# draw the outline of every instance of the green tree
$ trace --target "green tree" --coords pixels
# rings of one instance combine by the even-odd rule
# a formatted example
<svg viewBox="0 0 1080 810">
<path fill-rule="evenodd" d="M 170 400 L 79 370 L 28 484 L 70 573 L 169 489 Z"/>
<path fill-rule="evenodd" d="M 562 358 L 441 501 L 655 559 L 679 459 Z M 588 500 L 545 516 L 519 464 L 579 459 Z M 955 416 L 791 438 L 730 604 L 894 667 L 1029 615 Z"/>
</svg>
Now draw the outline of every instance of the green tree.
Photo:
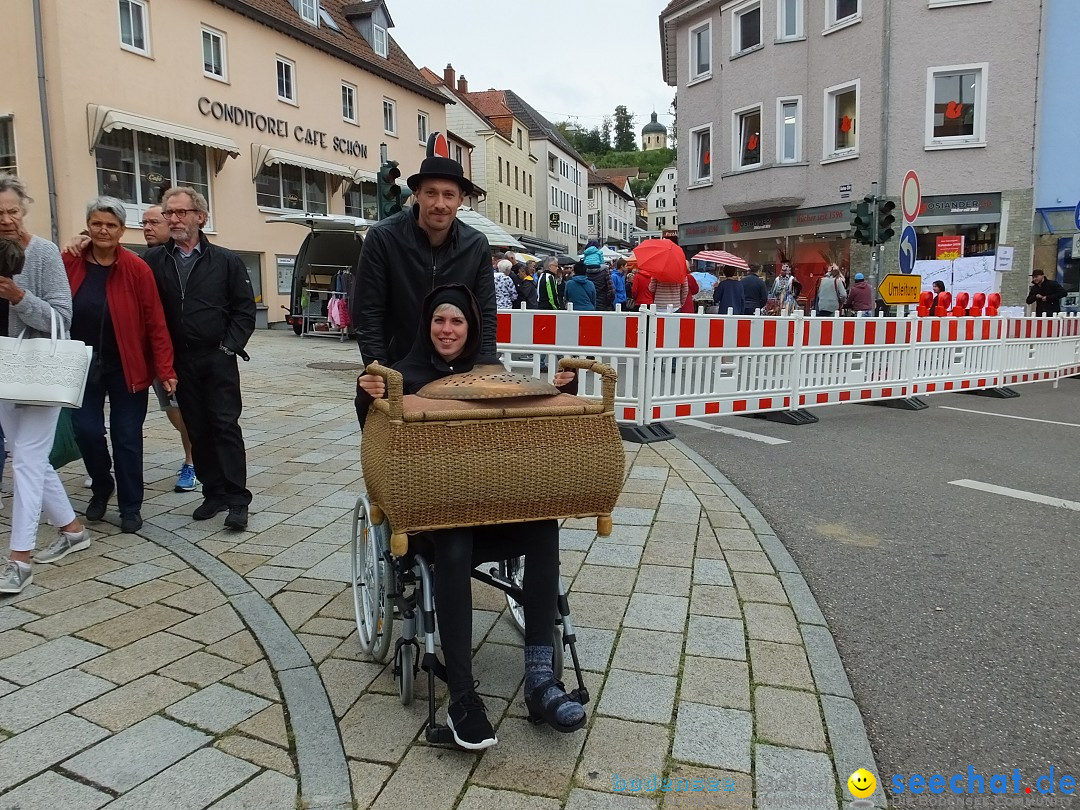
<svg viewBox="0 0 1080 810">
<path fill-rule="evenodd" d="M 614 140 L 613 147 L 616 152 L 628 152 L 637 150 L 637 140 L 634 130 L 634 117 L 627 109 L 626 105 L 619 105 L 615 108 L 614 123 Z"/>
<path fill-rule="evenodd" d="M 599 133 L 602 144 L 604 153 L 609 152 L 612 147 L 612 122 L 610 116 L 604 116 Z"/>
</svg>

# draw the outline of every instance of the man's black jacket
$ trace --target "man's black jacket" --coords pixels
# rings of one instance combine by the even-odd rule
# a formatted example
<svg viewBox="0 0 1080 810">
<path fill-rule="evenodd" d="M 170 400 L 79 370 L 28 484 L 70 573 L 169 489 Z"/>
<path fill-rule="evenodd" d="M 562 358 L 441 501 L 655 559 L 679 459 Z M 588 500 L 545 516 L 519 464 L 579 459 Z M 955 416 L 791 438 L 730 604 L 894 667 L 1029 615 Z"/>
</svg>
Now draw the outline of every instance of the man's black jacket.
<svg viewBox="0 0 1080 810">
<path fill-rule="evenodd" d="M 1036 315 L 1042 315 L 1055 314 L 1060 312 L 1060 302 L 1067 294 L 1066 290 L 1055 281 L 1046 278 L 1040 285 L 1032 284 L 1026 302 L 1036 305 Z M 1045 295 L 1046 301 L 1036 301 L 1036 295 Z"/>
<path fill-rule="evenodd" d="M 357 340 L 364 363 L 393 364 L 407 355 L 416 336 L 424 298 L 434 287 L 450 283 L 461 283 L 469 288 L 479 304 L 482 318 L 481 355 L 496 355 L 496 331 L 497 309 L 489 246 L 485 235 L 456 219 L 447 240 L 434 249 L 417 223 L 418 205 L 381 221 L 367 231 L 359 260 L 354 291 L 350 298 L 350 316 L 357 329 Z"/>
<path fill-rule="evenodd" d="M 143 257 L 154 273 L 174 349 L 181 356 L 187 351 L 198 351 L 222 346 L 246 358 L 244 348 L 255 329 L 256 307 L 249 275 L 241 259 L 232 251 L 213 245 L 200 233 L 201 252 L 184 285 L 173 255 L 177 247 L 172 240 L 162 246 L 151 248 Z"/>
</svg>

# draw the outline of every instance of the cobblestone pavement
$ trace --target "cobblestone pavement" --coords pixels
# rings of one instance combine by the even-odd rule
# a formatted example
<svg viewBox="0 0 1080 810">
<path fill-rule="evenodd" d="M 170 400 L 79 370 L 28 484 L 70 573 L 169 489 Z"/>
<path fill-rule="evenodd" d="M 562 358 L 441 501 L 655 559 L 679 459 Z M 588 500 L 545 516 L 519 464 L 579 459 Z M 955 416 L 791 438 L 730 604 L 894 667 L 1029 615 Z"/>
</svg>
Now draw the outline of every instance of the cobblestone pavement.
<svg viewBox="0 0 1080 810">
<path fill-rule="evenodd" d="M 353 615 L 348 547 L 352 506 L 363 487 L 351 399 L 357 356 L 353 345 L 265 330 L 249 346 L 253 361 L 242 365 L 252 510 L 248 532 L 225 532 L 219 519 L 197 523 L 189 516 L 200 495 L 171 492 L 180 457 L 177 437 L 160 412 L 147 418 L 145 528 L 137 535 L 122 534 L 110 523 L 95 524 L 93 546 L 54 565 L 36 565 L 33 585 L 18 596 L 0 599 L 0 810 L 42 808 L 239 808 L 350 807 L 641 809 L 693 805 L 732 808 L 759 808 L 814 810 L 847 805 L 846 777 L 860 766 L 875 770 L 862 720 L 828 629 L 797 567 L 755 508 L 705 461 L 679 442 L 627 447 L 628 474 L 609 538 L 597 538 L 593 521 L 567 521 L 561 535 L 561 561 L 591 701 L 587 731 L 564 736 L 526 723 L 520 643 L 498 591 L 475 584 L 475 671 L 501 743 L 481 754 L 431 747 L 423 741 L 426 699 L 401 707 L 390 668 L 360 654 Z M 78 511 L 89 497 L 78 462 L 61 472 Z"/>
</svg>

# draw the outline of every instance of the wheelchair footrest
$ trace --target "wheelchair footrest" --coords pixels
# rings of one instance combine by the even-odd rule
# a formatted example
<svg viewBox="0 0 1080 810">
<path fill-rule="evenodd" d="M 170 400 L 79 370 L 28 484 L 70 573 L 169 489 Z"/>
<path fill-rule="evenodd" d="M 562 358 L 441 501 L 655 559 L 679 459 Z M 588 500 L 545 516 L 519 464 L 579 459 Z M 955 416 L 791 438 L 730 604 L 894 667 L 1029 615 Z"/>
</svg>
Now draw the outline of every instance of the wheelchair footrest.
<svg viewBox="0 0 1080 810">
<path fill-rule="evenodd" d="M 590 696 L 587 688 L 583 686 L 574 689 L 567 693 L 568 697 L 583 706 L 590 702 Z"/>
<path fill-rule="evenodd" d="M 425 737 L 429 743 L 441 745 L 456 745 L 452 731 L 448 726 L 434 725 L 429 724 L 425 730 Z"/>
<path fill-rule="evenodd" d="M 445 667 L 436 655 L 425 653 L 422 658 L 420 668 L 425 671 L 431 671 L 440 681 L 447 682 L 447 672 Z"/>
</svg>

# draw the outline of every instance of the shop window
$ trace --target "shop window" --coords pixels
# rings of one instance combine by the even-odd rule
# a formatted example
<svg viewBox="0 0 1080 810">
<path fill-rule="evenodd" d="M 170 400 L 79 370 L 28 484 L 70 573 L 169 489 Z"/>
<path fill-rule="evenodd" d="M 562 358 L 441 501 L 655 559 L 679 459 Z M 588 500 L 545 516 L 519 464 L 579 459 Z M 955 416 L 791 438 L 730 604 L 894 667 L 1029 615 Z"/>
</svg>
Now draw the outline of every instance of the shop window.
<svg viewBox="0 0 1080 810">
<path fill-rule="evenodd" d="M 297 104 L 295 81 L 295 65 L 291 60 L 278 56 L 276 60 L 277 90 L 277 96 L 279 100 L 293 104 Z"/>
<path fill-rule="evenodd" d="M 244 264 L 249 276 L 255 301 L 258 305 L 263 303 L 262 268 L 262 254 L 252 252 L 234 251 Z"/>
<path fill-rule="evenodd" d="M 95 152 L 99 194 L 117 197 L 135 210 L 129 212 L 129 225 L 135 225 L 143 208 L 160 203 L 162 194 L 172 186 L 191 186 L 210 199 L 206 148 L 186 142 L 173 140 L 156 135 L 128 130 L 114 130 L 101 136 Z"/>
<path fill-rule="evenodd" d="M 417 118 L 417 129 L 418 141 L 422 144 L 426 144 L 428 139 L 429 123 L 428 113 L 418 111 Z"/>
<path fill-rule="evenodd" d="M 828 7 L 828 26 L 831 27 L 843 24 L 854 22 L 861 18 L 861 4 L 862 0 L 826 0 Z"/>
<path fill-rule="evenodd" d="M 226 52 L 225 37 L 222 32 L 206 27 L 202 27 L 203 74 L 210 78 L 222 81 L 227 81 Z"/>
<path fill-rule="evenodd" d="M 710 183 L 712 179 L 711 168 L 711 143 L 712 125 L 711 124 L 690 130 L 691 150 L 691 172 L 690 185 Z"/>
<path fill-rule="evenodd" d="M 318 10 L 318 0 L 299 0 L 298 5 L 298 10 L 301 18 L 306 22 L 313 25 L 317 25 L 319 17 Z"/>
<path fill-rule="evenodd" d="M 358 217 L 372 221 L 380 219 L 377 201 L 377 184 L 373 181 L 362 181 L 358 183 L 352 183 L 345 195 L 345 211 L 346 215 Z"/>
<path fill-rule="evenodd" d="M 17 175 L 17 165 L 14 136 L 13 119 L 8 115 L 7 117 L 0 117 L 0 172 Z"/>
<path fill-rule="evenodd" d="M 703 80 L 712 76 L 711 39 L 711 22 L 707 22 L 689 30 L 690 44 L 690 81 Z"/>
<path fill-rule="evenodd" d="M 778 0 L 777 31 L 777 39 L 781 41 L 799 39 L 804 37 L 804 0 Z"/>
<path fill-rule="evenodd" d="M 121 48 L 146 56 L 150 56 L 148 16 L 148 6 L 145 0 L 118 0 Z"/>
<path fill-rule="evenodd" d="M 396 136 L 397 132 L 396 115 L 396 102 L 385 97 L 382 104 L 383 108 L 383 115 L 384 133 L 391 135 Z"/>
<path fill-rule="evenodd" d="M 777 162 L 782 163 L 792 163 L 801 161 L 802 144 L 801 97 L 778 99 L 777 140 Z"/>
<path fill-rule="evenodd" d="M 926 141 L 926 147 L 949 147 L 980 146 L 985 144 L 986 92 L 986 74 L 988 65 L 984 63 L 928 69 Z"/>
<path fill-rule="evenodd" d="M 858 152 L 858 133 L 859 81 L 825 89 L 825 108 L 824 159 L 830 159 L 856 156 Z"/>
<path fill-rule="evenodd" d="M 354 123 L 358 123 L 356 101 L 356 87 L 346 82 L 342 82 L 341 89 L 342 117 L 346 122 Z"/>
<path fill-rule="evenodd" d="M 263 167 L 256 178 L 255 184 L 258 207 L 285 210 L 297 210 L 315 214 L 327 214 L 327 177 L 324 173 L 286 164 L 277 164 Z"/>
<path fill-rule="evenodd" d="M 735 55 L 760 46 L 762 42 L 761 7 L 760 0 L 754 2 L 737 9 L 733 12 L 732 39 L 732 54 Z"/>
<path fill-rule="evenodd" d="M 734 111 L 733 116 L 733 139 L 734 151 L 732 168 L 737 170 L 761 166 L 761 106 L 757 105 L 753 107 Z"/>
<path fill-rule="evenodd" d="M 384 58 L 388 58 L 388 35 L 386 29 L 377 25 L 373 25 L 373 33 L 374 49 L 377 55 Z"/>
</svg>

